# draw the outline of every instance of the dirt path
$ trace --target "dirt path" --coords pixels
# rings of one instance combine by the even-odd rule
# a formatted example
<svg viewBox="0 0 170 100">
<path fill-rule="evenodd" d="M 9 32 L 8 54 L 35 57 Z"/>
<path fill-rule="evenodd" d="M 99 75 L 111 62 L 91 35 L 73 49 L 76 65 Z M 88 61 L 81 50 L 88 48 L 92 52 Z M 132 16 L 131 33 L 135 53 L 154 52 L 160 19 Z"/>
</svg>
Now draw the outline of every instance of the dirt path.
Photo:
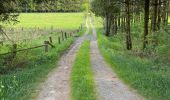
<svg viewBox="0 0 170 100">
<path fill-rule="evenodd" d="M 89 31 L 88 20 L 87 18 L 86 23 L 87 30 L 85 34 L 85 35 L 77 39 L 77 40 L 68 51 L 68 52 L 63 55 L 60 60 L 58 66 L 53 72 L 49 74 L 48 78 L 44 84 L 43 85 L 39 95 L 37 99 L 40 100 L 69 100 L 70 96 L 70 82 L 69 82 L 71 70 L 73 63 L 75 59 L 76 53 L 79 49 L 84 39 L 86 34 L 88 34 Z"/>
<path fill-rule="evenodd" d="M 119 80 L 117 76 L 113 71 L 106 63 L 102 57 L 99 51 L 97 42 L 96 37 L 96 30 L 97 29 L 93 28 L 93 38 L 91 42 L 91 58 L 92 66 L 94 74 L 95 82 L 97 90 L 97 94 L 98 98 L 97 100 L 145 100 L 140 96 L 135 92 L 135 91 L 131 89 L 127 86 L 121 81 Z M 92 27 L 94 26 L 91 23 Z"/>
</svg>

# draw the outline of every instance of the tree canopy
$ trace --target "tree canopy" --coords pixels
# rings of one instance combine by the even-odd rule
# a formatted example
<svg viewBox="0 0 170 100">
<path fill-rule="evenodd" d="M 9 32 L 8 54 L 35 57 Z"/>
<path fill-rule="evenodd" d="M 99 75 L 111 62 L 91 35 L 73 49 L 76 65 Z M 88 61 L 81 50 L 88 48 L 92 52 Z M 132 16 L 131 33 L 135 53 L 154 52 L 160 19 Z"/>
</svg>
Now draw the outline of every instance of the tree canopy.
<svg viewBox="0 0 170 100">
<path fill-rule="evenodd" d="M 168 18 L 169 10 L 170 5 L 169 0 L 125 0 L 93 0 L 91 3 L 92 12 L 96 15 L 102 17 L 104 20 L 104 24 L 105 34 L 106 36 L 110 36 L 111 34 L 115 35 L 116 34 L 118 29 L 120 29 L 126 33 L 126 41 L 127 49 L 130 50 L 132 49 L 131 30 L 131 25 L 133 25 L 137 22 L 143 23 L 142 22 L 143 20 L 144 24 L 144 42 L 143 49 L 144 47 L 145 49 L 148 42 L 147 36 L 148 38 L 149 28 L 153 32 L 159 31 L 161 28 L 161 26 L 166 26 L 168 22 Z"/>
<path fill-rule="evenodd" d="M 18 6 L 20 10 L 20 11 L 25 12 L 79 12 L 84 10 L 84 3 L 88 0 L 19 0 Z"/>
<path fill-rule="evenodd" d="M 17 10 L 16 4 L 18 3 L 14 0 L 0 0 L 0 22 L 8 22 L 8 23 L 12 21 L 18 21 L 16 20 L 18 15 L 16 12 Z"/>
</svg>

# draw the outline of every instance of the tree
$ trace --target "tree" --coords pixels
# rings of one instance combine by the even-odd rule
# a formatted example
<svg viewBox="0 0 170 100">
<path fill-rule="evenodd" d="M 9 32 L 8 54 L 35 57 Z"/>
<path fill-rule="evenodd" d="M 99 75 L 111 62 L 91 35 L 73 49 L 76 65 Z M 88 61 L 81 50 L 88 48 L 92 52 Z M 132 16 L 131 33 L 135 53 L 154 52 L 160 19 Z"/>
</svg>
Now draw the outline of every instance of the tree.
<svg viewBox="0 0 170 100">
<path fill-rule="evenodd" d="M 130 15 L 130 1 L 129 0 L 125 0 L 126 8 L 126 45 L 128 50 L 131 50 L 132 49 L 132 45 L 131 34 L 131 30 L 130 27 L 131 29 L 130 20 L 131 20 Z"/>
<path fill-rule="evenodd" d="M 17 1 L 13 0 L 0 0 L 0 24 L 1 22 L 0 27 L 0 34 L 1 34 L 5 35 L 9 40 L 9 37 L 4 33 L 2 27 L 3 29 L 2 25 L 3 27 L 2 23 L 8 23 L 13 24 L 11 23 L 16 23 L 17 21 L 18 14 L 16 13 L 18 9 L 17 10 L 17 6 L 16 8 Z"/>
<path fill-rule="evenodd" d="M 147 35 L 148 37 L 148 31 L 149 17 L 149 12 L 150 0 L 145 0 L 144 14 L 144 18 L 145 16 L 144 21 L 144 38 L 143 49 L 145 49 L 147 44 L 148 44 Z"/>
<path fill-rule="evenodd" d="M 105 35 L 108 36 L 111 34 L 111 26 L 113 19 L 114 21 L 114 16 L 119 12 L 120 12 L 119 4 L 117 0 L 93 0 L 91 3 L 91 9 L 93 13 L 97 16 L 99 16 L 103 18 L 105 22 L 104 24 L 105 30 Z"/>
<path fill-rule="evenodd" d="M 153 23 L 152 27 L 152 31 L 154 32 L 157 31 L 157 21 L 158 7 L 158 0 L 154 0 L 153 4 L 154 6 L 154 13 L 152 17 L 152 22 L 153 20 L 152 25 Z"/>
<path fill-rule="evenodd" d="M 0 0 L 0 22 L 8 22 L 8 23 L 12 21 L 18 21 L 16 19 L 18 14 L 16 14 L 17 10 L 16 5 L 17 4 L 15 0 Z"/>
<path fill-rule="evenodd" d="M 55 12 L 59 11 L 66 12 L 79 12 L 85 9 L 82 9 L 84 5 L 83 4 L 88 0 L 18 0 L 21 2 L 18 5 L 18 6 L 20 9 L 20 11 L 25 12 Z"/>
</svg>

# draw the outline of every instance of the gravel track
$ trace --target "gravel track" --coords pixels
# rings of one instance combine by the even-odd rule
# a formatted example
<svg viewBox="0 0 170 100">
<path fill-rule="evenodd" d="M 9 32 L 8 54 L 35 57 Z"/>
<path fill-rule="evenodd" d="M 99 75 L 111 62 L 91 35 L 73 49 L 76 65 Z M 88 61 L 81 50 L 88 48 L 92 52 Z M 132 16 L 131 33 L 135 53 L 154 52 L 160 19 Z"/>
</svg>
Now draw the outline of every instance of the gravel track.
<svg viewBox="0 0 170 100">
<path fill-rule="evenodd" d="M 131 89 L 120 80 L 110 67 L 104 60 L 102 56 L 99 51 L 96 36 L 96 30 L 93 26 L 92 23 L 91 25 L 93 28 L 93 39 L 91 41 L 91 61 L 94 74 L 94 76 L 97 92 L 98 99 L 96 100 L 144 100 L 144 98 L 139 95 L 133 90 Z"/>
<path fill-rule="evenodd" d="M 40 100 L 70 100 L 70 79 L 71 69 L 75 59 L 77 53 L 80 47 L 89 31 L 88 20 L 87 18 L 86 23 L 87 30 L 84 36 L 78 38 L 68 51 L 62 56 L 60 60 L 58 65 L 57 66 L 55 70 L 48 75 L 48 78 L 45 83 L 44 83 L 37 99 Z"/>
</svg>

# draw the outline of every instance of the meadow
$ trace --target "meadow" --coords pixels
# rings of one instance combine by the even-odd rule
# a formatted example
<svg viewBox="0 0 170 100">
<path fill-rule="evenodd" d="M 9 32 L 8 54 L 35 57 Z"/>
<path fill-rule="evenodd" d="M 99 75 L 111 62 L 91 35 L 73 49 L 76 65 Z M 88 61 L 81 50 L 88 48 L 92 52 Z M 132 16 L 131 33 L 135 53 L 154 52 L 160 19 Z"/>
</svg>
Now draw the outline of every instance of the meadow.
<svg viewBox="0 0 170 100">
<path fill-rule="evenodd" d="M 59 29 L 76 29 L 78 28 L 81 23 L 82 25 L 82 19 L 84 16 L 84 14 L 82 13 L 21 13 L 19 16 L 19 23 L 18 23 L 15 25 L 11 27 L 20 28 L 33 28 L 37 27 L 42 28 L 51 28 L 51 27 Z"/>
<path fill-rule="evenodd" d="M 7 35 L 9 39 L 8 39 L 5 37 L 0 35 L 1 40 L 0 41 L 3 41 L 4 44 L 9 45 L 12 43 L 23 43 L 28 42 L 26 43 L 27 45 L 29 44 L 33 45 L 42 44 L 43 41 L 40 41 L 40 39 L 54 35 L 55 35 L 55 37 L 57 32 L 57 35 L 61 35 L 61 31 L 71 33 L 69 32 L 74 32 L 82 25 L 80 24 L 84 24 L 84 14 L 82 13 L 21 13 L 18 18 L 19 23 L 18 23 L 14 25 L 6 25 L 5 23 L 6 29 L 5 27 L 5 32 Z M 1 47 L 0 54 L 4 53 L 9 50 L 5 47 Z M 27 43 L 30 42 L 32 43 Z M 76 16 L 76 20 L 75 18 Z M 74 22 L 73 20 L 74 18 Z M 53 34 L 54 32 L 55 34 Z M 57 40 L 56 38 L 55 40 Z"/>
<path fill-rule="evenodd" d="M 15 100 L 27 100 L 27 99 L 36 97 L 38 88 L 37 85 L 44 81 L 49 72 L 53 70 L 56 66 L 58 60 L 64 51 L 68 49 L 73 42 L 74 42 L 75 38 L 74 36 L 80 36 L 85 31 L 84 28 L 78 32 L 79 31 L 77 31 L 82 23 L 84 23 L 83 13 L 48 13 L 34 14 L 28 13 L 30 14 L 20 14 L 19 19 L 20 23 L 15 25 L 15 26 L 8 25 L 6 29 L 8 32 L 7 34 L 11 40 L 9 40 L 5 39 L 3 45 L 0 45 L 1 51 L 0 49 L 0 54 L 8 52 L 12 50 L 12 46 L 15 42 L 18 45 L 17 50 L 19 49 L 23 49 L 28 48 L 34 46 L 42 45 L 45 41 L 49 41 L 49 37 L 52 37 L 52 44 L 56 47 L 54 48 L 49 47 L 49 51 L 47 52 L 44 51 L 44 47 L 35 49 L 18 52 L 14 59 L 10 60 L 11 56 L 10 54 L 6 55 L 0 55 L 0 99 Z M 67 39 L 62 40 L 61 35 L 62 37 L 61 31 L 69 33 L 72 33 L 72 36 L 67 35 Z M 59 42 L 58 37 L 60 36 L 61 42 L 60 44 Z"/>
</svg>

